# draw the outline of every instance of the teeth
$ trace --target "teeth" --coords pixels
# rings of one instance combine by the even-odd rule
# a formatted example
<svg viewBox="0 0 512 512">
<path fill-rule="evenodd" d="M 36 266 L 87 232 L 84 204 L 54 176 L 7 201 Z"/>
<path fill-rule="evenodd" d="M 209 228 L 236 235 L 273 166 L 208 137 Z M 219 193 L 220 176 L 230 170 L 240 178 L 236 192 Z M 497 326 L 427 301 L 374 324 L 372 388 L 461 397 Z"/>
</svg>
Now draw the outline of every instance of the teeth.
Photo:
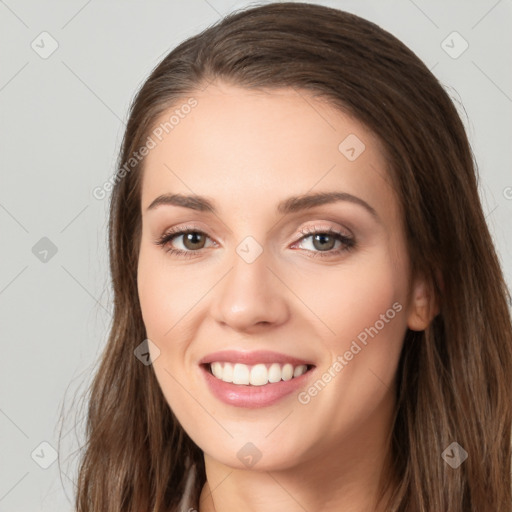
<svg viewBox="0 0 512 512">
<path fill-rule="evenodd" d="M 210 368 L 214 376 L 220 379 L 222 379 L 223 374 L 223 370 L 222 365 L 220 362 L 215 362 L 210 365 Z M 227 371 L 226 374 L 228 373 Z"/>
<path fill-rule="evenodd" d="M 245 385 L 249 384 L 249 380 L 250 376 L 249 368 L 247 365 L 236 363 L 233 370 L 233 383 L 238 384 L 245 384 Z"/>
<path fill-rule="evenodd" d="M 281 367 L 279 364 L 275 363 L 270 366 L 270 367 L 268 371 L 268 381 L 271 383 L 275 383 L 280 381 L 282 376 Z"/>
<path fill-rule="evenodd" d="M 211 373 L 217 378 L 226 382 L 241 385 L 246 385 L 261 386 L 270 383 L 276 383 L 282 380 L 287 381 L 300 376 L 307 371 L 307 365 L 302 365 L 294 366 L 288 363 L 282 366 L 278 363 L 274 363 L 270 365 L 262 364 L 258 364 L 251 366 L 239 363 L 234 364 L 226 362 L 214 362 L 210 364 Z"/>
<path fill-rule="evenodd" d="M 293 377 L 294 371 L 294 367 L 290 364 L 285 364 L 282 370 L 282 379 L 285 381 L 291 380 Z"/>
<path fill-rule="evenodd" d="M 249 382 L 251 385 L 258 386 L 266 384 L 268 381 L 268 372 L 264 364 L 257 364 L 250 369 Z"/>
</svg>

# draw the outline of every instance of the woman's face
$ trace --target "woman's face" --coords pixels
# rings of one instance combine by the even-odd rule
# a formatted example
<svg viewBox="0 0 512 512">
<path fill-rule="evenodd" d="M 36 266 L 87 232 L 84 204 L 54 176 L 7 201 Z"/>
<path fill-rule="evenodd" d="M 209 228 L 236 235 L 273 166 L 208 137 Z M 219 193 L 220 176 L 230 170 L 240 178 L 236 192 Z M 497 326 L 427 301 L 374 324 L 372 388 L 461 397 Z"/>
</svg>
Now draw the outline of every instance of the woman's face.
<svg viewBox="0 0 512 512">
<path fill-rule="evenodd" d="M 346 455 L 383 440 L 394 406 L 394 380 L 403 340 L 410 317 L 409 290 L 409 265 L 396 196 L 388 178 L 378 140 L 357 121 L 310 95 L 290 89 L 269 92 L 249 90 L 217 83 L 176 105 L 160 119 L 149 143 L 142 186 L 143 227 L 138 270 L 138 291 L 157 378 L 167 402 L 190 437 L 213 460 L 237 468 L 282 469 L 342 451 Z M 177 234 L 162 245 L 155 243 L 171 230 L 194 232 L 190 234 Z"/>
</svg>

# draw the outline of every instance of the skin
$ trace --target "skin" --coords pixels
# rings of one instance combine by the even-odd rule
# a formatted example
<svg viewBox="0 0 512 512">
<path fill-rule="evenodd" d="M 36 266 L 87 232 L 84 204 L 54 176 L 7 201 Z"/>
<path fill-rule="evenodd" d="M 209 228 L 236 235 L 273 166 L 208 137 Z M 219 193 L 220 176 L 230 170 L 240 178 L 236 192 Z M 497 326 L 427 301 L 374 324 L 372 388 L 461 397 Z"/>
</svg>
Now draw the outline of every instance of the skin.
<svg viewBox="0 0 512 512">
<path fill-rule="evenodd" d="M 428 297 L 423 280 L 412 279 L 397 198 L 386 172 L 384 156 L 378 139 L 357 121 L 310 94 L 289 89 L 257 92 L 218 82 L 192 94 L 198 103 L 146 157 L 141 202 L 143 224 L 138 271 L 138 290 L 147 336 L 161 352 L 152 351 L 154 371 L 166 400 L 188 435 L 204 452 L 207 480 L 200 498 L 200 511 L 375 511 L 380 477 L 391 475 L 386 457 L 393 413 L 396 370 L 407 327 L 418 331 L 428 326 Z M 296 392 L 267 407 L 251 409 L 224 404 L 211 394 L 201 375 L 197 361 L 211 352 L 226 349 L 278 351 L 314 362 L 315 366 L 306 389 L 332 366 L 338 355 L 343 355 L 362 331 L 376 323 L 396 302 L 403 307 L 308 404 L 299 403 Z M 357 203 L 341 201 L 286 215 L 275 213 L 276 204 L 289 196 L 322 191 L 342 191 L 361 198 L 377 212 L 378 220 Z M 357 240 L 354 249 L 335 254 L 340 242 L 327 247 L 333 256 L 312 258 L 312 254 L 322 252 L 322 246 L 299 232 L 301 228 L 333 228 Z M 152 200 L 164 193 L 198 194 L 210 197 L 219 209 L 216 215 L 167 204 L 147 211 Z M 190 259 L 170 254 L 154 241 L 174 226 L 193 227 L 207 235 L 193 246 L 180 235 L 166 246 L 196 252 Z M 249 265 L 235 250 L 246 236 L 252 236 L 264 251 Z M 337 147 L 351 133 L 365 143 L 365 150 L 352 162 Z M 261 459 L 249 469 L 236 454 L 249 441 L 261 451 Z"/>
</svg>

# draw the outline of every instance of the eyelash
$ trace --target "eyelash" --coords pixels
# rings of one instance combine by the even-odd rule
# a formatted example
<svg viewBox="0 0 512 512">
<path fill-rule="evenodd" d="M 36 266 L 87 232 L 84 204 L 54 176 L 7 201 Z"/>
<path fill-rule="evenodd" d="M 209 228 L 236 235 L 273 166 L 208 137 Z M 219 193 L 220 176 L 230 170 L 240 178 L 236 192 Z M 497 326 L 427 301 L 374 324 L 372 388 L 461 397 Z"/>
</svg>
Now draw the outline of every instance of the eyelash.
<svg viewBox="0 0 512 512">
<path fill-rule="evenodd" d="M 299 231 L 303 236 L 296 241 L 294 245 L 303 240 L 317 234 L 322 234 L 332 236 L 341 242 L 342 246 L 336 250 L 332 249 L 328 251 L 315 251 L 305 250 L 310 253 L 309 257 L 315 258 L 318 257 L 322 258 L 331 257 L 353 249 L 355 246 L 355 240 L 351 237 L 346 236 L 332 228 L 312 228 L 306 227 Z M 198 254 L 203 249 L 195 250 L 190 250 L 186 251 L 169 247 L 165 247 L 169 242 L 182 235 L 193 233 L 209 236 L 201 230 L 186 226 L 188 227 L 168 231 L 155 241 L 156 245 L 160 246 L 168 253 L 181 257 L 190 258 Z"/>
</svg>

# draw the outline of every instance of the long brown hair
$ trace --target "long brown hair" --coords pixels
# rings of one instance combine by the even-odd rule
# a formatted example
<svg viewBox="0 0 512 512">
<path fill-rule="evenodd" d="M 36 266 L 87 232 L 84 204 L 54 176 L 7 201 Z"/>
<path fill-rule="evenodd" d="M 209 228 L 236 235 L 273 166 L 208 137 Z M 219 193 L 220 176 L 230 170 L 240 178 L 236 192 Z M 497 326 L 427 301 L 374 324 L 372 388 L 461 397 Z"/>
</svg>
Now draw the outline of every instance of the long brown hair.
<svg viewBox="0 0 512 512">
<path fill-rule="evenodd" d="M 110 335 L 89 392 L 86 438 L 78 474 L 76 502 L 77 511 L 176 511 L 189 474 L 195 474 L 191 497 L 196 506 L 205 478 L 203 455 L 178 422 L 164 398 L 151 366 L 142 365 L 133 352 L 146 337 L 137 291 L 137 266 L 141 232 L 141 177 L 145 159 L 130 161 L 145 143 L 160 115 L 214 81 L 220 80 L 248 88 L 291 88 L 318 96 L 364 123 L 381 141 L 401 208 L 408 250 L 414 273 L 426 276 L 439 302 L 439 313 L 424 332 L 407 331 L 397 375 L 397 410 L 393 429 L 391 461 L 401 479 L 393 489 L 389 511 L 452 512 L 511 511 L 512 329 L 507 302 L 510 298 L 479 200 L 476 165 L 465 131 L 453 103 L 437 79 L 411 50 L 379 26 L 352 14 L 322 6 L 291 2 L 258 6 L 233 13 L 173 49 L 153 71 L 133 100 L 122 145 L 110 204 L 109 252 L 114 301 L 114 312 Z M 455 441 L 469 454 L 458 468 L 451 467 L 441 455 Z"/>
</svg>

